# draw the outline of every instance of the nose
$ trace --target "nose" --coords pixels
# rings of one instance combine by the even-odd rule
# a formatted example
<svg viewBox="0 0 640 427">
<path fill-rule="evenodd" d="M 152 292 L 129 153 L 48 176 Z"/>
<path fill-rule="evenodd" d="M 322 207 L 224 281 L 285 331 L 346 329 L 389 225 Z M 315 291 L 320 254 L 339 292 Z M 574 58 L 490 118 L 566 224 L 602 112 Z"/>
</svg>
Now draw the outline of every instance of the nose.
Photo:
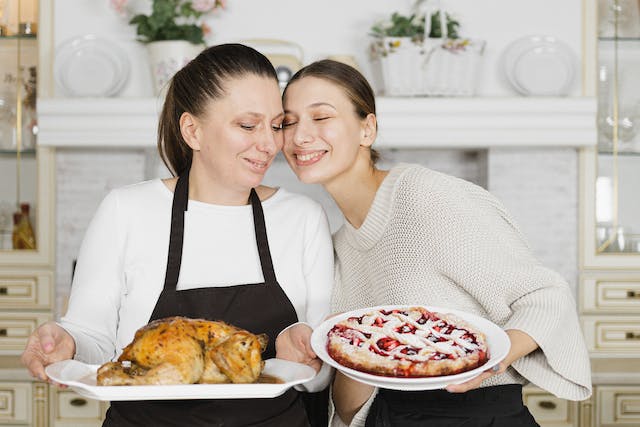
<svg viewBox="0 0 640 427">
<path fill-rule="evenodd" d="M 307 125 L 307 121 L 300 119 L 293 129 L 293 143 L 300 146 L 313 141 L 313 135 L 311 127 Z"/>
<path fill-rule="evenodd" d="M 282 132 L 274 132 L 270 125 L 266 128 L 266 132 L 259 139 L 255 147 L 260 151 L 265 153 L 269 155 L 275 155 L 282 147 L 283 142 L 282 137 Z"/>
</svg>

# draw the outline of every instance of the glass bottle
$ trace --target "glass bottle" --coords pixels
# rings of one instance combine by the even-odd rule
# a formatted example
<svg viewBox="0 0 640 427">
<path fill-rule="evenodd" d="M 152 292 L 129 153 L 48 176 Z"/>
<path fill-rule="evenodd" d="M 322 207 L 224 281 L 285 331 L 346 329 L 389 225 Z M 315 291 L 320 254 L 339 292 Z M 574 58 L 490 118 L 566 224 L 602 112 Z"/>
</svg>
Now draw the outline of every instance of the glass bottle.
<svg viewBox="0 0 640 427">
<path fill-rule="evenodd" d="M 29 217 L 29 203 L 22 203 L 20 206 L 22 211 L 14 213 L 14 227 L 12 237 L 13 249 L 36 249 L 35 235 Z"/>
</svg>

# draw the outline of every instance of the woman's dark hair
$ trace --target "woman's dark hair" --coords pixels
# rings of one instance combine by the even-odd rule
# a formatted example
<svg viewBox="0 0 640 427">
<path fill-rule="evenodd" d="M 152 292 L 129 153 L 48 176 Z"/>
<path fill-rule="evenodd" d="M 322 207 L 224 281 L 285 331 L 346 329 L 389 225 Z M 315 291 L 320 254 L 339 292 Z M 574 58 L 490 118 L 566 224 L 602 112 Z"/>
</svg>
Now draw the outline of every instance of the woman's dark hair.
<svg viewBox="0 0 640 427">
<path fill-rule="evenodd" d="M 198 117 L 204 114 L 209 102 L 225 96 L 225 84 L 229 79 L 242 77 L 248 74 L 272 78 L 277 82 L 277 76 L 272 64 L 264 55 L 252 48 L 241 44 L 222 44 L 207 48 L 174 75 L 170 82 L 159 121 L 158 130 L 158 148 L 161 159 L 174 176 L 178 176 L 189 167 L 192 157 L 192 151 L 182 137 L 180 129 L 180 119 L 183 113 L 188 112 Z"/>
<path fill-rule="evenodd" d="M 304 67 L 294 74 L 288 83 L 287 88 L 294 82 L 305 77 L 314 77 L 323 79 L 333 83 L 342 88 L 354 107 L 356 113 L 361 119 L 365 119 L 369 114 L 376 114 L 375 97 L 374 93 L 370 85 L 364 76 L 356 69 L 346 64 L 336 61 L 327 59 L 318 61 L 310 64 Z M 374 165 L 379 159 L 380 155 L 375 149 L 371 148 L 370 153 L 371 164 Z M 283 95 L 283 99 L 287 89 L 285 88 Z"/>
</svg>

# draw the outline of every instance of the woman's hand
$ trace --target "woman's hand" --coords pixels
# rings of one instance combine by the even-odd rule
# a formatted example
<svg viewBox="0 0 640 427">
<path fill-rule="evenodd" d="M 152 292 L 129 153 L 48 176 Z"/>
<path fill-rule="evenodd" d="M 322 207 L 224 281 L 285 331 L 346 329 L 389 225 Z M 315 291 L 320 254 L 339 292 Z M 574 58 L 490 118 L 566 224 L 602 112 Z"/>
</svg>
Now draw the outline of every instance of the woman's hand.
<svg viewBox="0 0 640 427">
<path fill-rule="evenodd" d="M 45 370 L 46 366 L 52 363 L 73 358 L 75 351 L 75 342 L 71 335 L 64 329 L 54 322 L 47 322 L 38 327 L 29 337 L 24 351 L 21 356 L 21 362 L 28 370 L 33 377 L 44 381 L 48 380 Z"/>
<path fill-rule="evenodd" d="M 283 359 L 305 364 L 311 366 L 318 372 L 322 366 L 322 362 L 311 348 L 310 339 L 313 330 L 308 325 L 300 323 L 290 327 L 278 335 L 275 344 L 277 358 Z"/>
<path fill-rule="evenodd" d="M 539 345 L 529 335 L 519 330 L 507 330 L 506 332 L 510 339 L 511 345 L 509 352 L 503 361 L 497 365 L 468 381 L 460 384 L 450 385 L 446 387 L 446 391 L 457 393 L 466 392 L 473 389 L 479 388 L 484 380 L 488 379 L 492 376 L 504 373 L 509 366 L 515 361 L 537 349 Z"/>
</svg>

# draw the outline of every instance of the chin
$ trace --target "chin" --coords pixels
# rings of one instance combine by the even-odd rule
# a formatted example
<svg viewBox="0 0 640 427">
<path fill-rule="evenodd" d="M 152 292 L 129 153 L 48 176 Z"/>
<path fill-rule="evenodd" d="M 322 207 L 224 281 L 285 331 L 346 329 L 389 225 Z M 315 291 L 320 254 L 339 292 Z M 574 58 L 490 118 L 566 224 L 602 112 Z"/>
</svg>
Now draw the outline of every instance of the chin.
<svg viewBox="0 0 640 427">
<path fill-rule="evenodd" d="M 313 173 L 313 171 L 307 170 L 302 172 L 294 170 L 299 180 L 300 181 L 305 184 L 318 184 L 323 185 L 324 179 L 316 173 Z"/>
</svg>

